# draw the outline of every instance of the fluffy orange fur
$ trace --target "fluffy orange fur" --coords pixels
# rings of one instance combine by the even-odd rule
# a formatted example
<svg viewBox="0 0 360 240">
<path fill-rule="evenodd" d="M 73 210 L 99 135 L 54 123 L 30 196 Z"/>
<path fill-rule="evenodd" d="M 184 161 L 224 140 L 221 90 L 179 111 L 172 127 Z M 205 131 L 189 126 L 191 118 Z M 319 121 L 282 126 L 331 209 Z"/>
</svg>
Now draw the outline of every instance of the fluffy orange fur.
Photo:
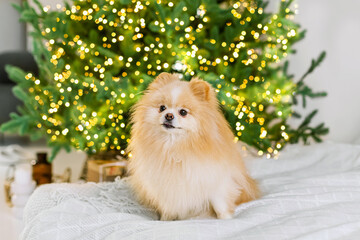
<svg viewBox="0 0 360 240">
<path fill-rule="evenodd" d="M 133 154 L 129 162 L 129 182 L 140 202 L 157 210 L 163 220 L 186 219 L 201 216 L 210 216 L 215 213 L 217 218 L 226 219 L 232 217 L 236 205 L 257 198 L 259 194 L 255 181 L 248 175 L 238 149 L 235 143 L 233 134 L 219 107 L 215 92 L 211 85 L 204 81 L 196 78 L 189 82 L 179 80 L 178 76 L 162 72 L 149 86 L 143 97 L 133 108 L 131 139 L 128 150 Z M 172 127 L 168 128 L 163 125 L 166 114 L 171 114 L 175 118 L 171 120 Z M 188 113 L 185 117 L 179 113 L 182 109 Z"/>
</svg>

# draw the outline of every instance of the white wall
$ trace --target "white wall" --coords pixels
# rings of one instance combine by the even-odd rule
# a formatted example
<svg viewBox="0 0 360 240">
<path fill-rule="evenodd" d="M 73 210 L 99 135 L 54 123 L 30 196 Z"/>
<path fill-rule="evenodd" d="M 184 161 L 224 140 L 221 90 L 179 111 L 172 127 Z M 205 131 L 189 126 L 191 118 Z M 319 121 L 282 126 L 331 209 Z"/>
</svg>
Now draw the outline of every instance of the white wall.
<svg viewBox="0 0 360 240">
<path fill-rule="evenodd" d="M 23 0 L 0 0 L 0 54 L 4 52 L 11 51 L 31 49 L 31 41 L 27 40 L 26 33 L 26 27 L 24 23 L 20 23 L 19 20 L 20 15 L 10 4 L 20 4 Z M 63 6 L 63 0 L 39 0 L 45 6 L 49 6 L 53 9 L 56 9 L 56 5 L 59 3 Z M 29 1 L 31 5 L 35 6 L 32 0 Z"/>
<path fill-rule="evenodd" d="M 323 49 L 327 52 L 327 57 L 320 67 L 305 80 L 315 90 L 325 90 L 329 95 L 325 98 L 320 98 L 308 103 L 308 111 L 315 109 L 320 109 L 316 117 L 314 123 L 325 122 L 330 128 L 330 132 L 326 139 L 344 142 L 359 142 L 360 138 L 360 68 L 359 64 L 360 52 L 360 16 L 359 12 L 360 6 L 360 1 L 356 0 L 331 1 L 325 0 L 318 0 L 316 1 L 298 1 L 299 7 L 299 13 L 296 19 L 307 31 L 306 38 L 296 45 L 297 53 L 291 57 L 291 61 L 290 72 L 295 73 L 298 78 L 306 71 L 309 66 L 311 58 L 316 58 Z"/>
<path fill-rule="evenodd" d="M 311 59 L 317 57 L 322 50 L 327 50 L 327 57 L 321 66 L 307 78 L 306 82 L 315 90 L 329 92 L 327 97 L 308 102 L 307 110 L 299 110 L 306 113 L 314 109 L 320 109 L 313 123 L 325 122 L 330 129 L 330 134 L 325 138 L 330 140 L 346 142 L 360 141 L 360 114 L 358 110 L 360 103 L 360 86 L 359 67 L 360 49 L 359 45 L 360 33 L 360 0 L 331 1 L 325 0 L 316 1 L 297 1 L 299 6 L 299 13 L 296 19 L 307 32 L 306 38 L 296 45 L 298 53 L 290 57 L 290 72 L 294 73 L 298 80 L 309 66 Z M 21 1 L 19 0 L 0 0 L 0 52 L 7 50 L 24 49 L 24 40 L 21 27 L 18 21 L 18 14 L 8 3 Z M 62 0 L 43 0 L 41 2 L 55 6 L 57 2 L 62 4 Z M 274 9 L 280 0 L 270 0 L 269 9 Z"/>
<path fill-rule="evenodd" d="M 19 14 L 10 4 L 13 3 L 19 4 L 22 0 L 0 0 L 0 53 L 8 51 L 17 50 L 24 50 L 26 47 L 25 33 L 25 29 L 24 24 L 19 23 L 18 18 L 19 20 Z"/>
</svg>

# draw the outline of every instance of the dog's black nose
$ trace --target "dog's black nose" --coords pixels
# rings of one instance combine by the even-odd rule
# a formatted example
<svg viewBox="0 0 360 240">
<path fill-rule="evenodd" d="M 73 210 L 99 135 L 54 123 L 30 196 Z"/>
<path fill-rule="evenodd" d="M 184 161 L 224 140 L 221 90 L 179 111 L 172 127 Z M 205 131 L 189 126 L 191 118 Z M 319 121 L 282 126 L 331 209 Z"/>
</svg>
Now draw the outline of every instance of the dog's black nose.
<svg viewBox="0 0 360 240">
<path fill-rule="evenodd" d="M 165 115 L 165 119 L 169 121 L 170 121 L 174 119 L 174 115 L 172 113 L 168 113 Z"/>
</svg>

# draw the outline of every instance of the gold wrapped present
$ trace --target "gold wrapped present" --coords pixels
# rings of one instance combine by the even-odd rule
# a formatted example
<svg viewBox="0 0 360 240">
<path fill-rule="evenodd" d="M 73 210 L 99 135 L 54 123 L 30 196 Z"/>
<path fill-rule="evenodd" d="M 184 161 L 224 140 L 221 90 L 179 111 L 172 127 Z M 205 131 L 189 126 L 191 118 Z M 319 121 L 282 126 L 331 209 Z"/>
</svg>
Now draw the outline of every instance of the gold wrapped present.
<svg viewBox="0 0 360 240">
<path fill-rule="evenodd" d="M 90 182 L 101 182 L 114 181 L 115 178 L 119 176 L 121 177 L 125 176 L 126 172 L 127 161 L 125 160 L 88 160 L 87 163 L 87 181 Z"/>
</svg>

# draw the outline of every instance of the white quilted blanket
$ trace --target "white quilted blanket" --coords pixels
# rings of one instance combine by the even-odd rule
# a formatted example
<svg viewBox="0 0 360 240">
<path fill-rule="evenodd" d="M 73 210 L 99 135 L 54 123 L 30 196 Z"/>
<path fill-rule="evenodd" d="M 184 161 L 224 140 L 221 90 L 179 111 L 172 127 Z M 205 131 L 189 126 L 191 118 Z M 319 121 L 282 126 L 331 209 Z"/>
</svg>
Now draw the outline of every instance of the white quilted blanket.
<svg viewBox="0 0 360 240">
<path fill-rule="evenodd" d="M 24 218 L 25 226 L 21 239 L 65 240 L 69 239 L 84 240 L 106 239 L 110 240 L 127 239 L 233 239 L 277 239 L 360 239 L 360 146 L 329 143 L 319 145 L 305 146 L 289 146 L 282 154 L 278 160 L 262 158 L 251 159 L 247 158 L 247 164 L 253 177 L 259 181 L 263 195 L 261 199 L 241 205 L 237 208 L 233 220 L 200 219 L 166 222 L 158 221 L 155 213 L 138 205 L 131 195 L 124 180 L 112 183 L 94 184 L 52 184 L 38 188 L 26 206 Z"/>
</svg>

